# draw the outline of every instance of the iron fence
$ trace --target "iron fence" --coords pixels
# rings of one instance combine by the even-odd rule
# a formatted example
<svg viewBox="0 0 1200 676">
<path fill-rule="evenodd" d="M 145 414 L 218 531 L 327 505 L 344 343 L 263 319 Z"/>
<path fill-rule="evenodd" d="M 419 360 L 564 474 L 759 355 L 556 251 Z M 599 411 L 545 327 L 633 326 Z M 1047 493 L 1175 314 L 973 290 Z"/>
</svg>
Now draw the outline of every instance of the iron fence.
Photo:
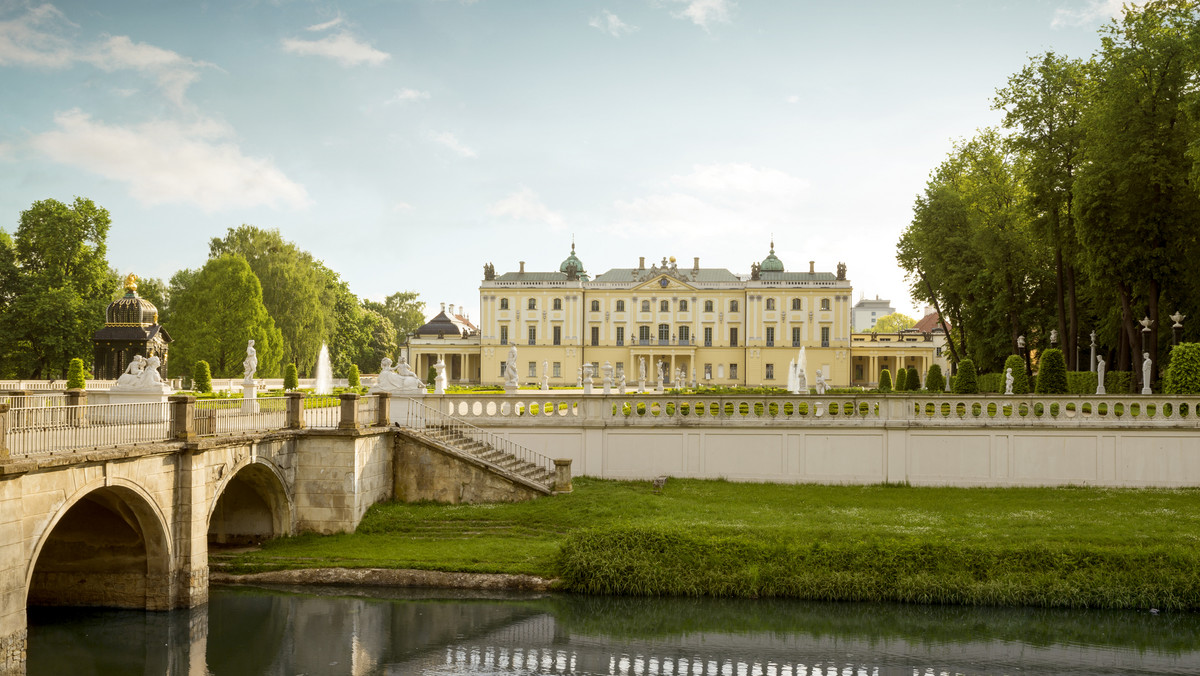
<svg viewBox="0 0 1200 676">
<path fill-rule="evenodd" d="M 286 426 L 286 400 L 281 397 L 260 397 L 255 399 L 201 399 L 196 401 L 193 412 L 194 429 L 198 436 L 212 436 L 280 429 Z"/>
<path fill-rule="evenodd" d="M 6 434 L 6 444 L 11 455 L 22 456 L 68 451 L 89 451 L 97 448 L 168 441 L 169 437 L 169 415 L 167 402 L 154 402 L 71 406 L 48 406 L 10 410 L 10 424 Z"/>
</svg>

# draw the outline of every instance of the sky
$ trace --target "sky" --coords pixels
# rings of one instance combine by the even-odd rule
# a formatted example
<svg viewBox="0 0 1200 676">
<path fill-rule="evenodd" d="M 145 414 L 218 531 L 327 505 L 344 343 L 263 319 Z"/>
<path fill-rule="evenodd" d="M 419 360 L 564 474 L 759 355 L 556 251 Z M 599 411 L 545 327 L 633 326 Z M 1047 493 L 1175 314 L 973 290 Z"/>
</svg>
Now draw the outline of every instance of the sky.
<svg viewBox="0 0 1200 676">
<path fill-rule="evenodd" d="M 378 300 L 400 290 L 418 291 L 432 317 L 444 302 L 462 306 L 475 319 L 484 263 L 493 263 L 497 272 L 557 270 L 573 244 L 589 274 L 673 257 L 746 275 L 772 243 L 788 270 L 832 271 L 844 261 L 856 296 L 889 298 L 898 310 L 919 317 L 894 250 L 930 173 L 958 141 L 1003 120 L 990 101 L 1009 76 L 1045 50 L 1085 58 L 1100 46 L 1096 30 L 1121 11 L 1113 0 L 937 0 L 834 2 L 799 0 L 518 0 L 208 1 L 121 0 L 42 3 L 0 0 L 0 227 L 13 233 L 23 212 L 36 200 L 88 197 L 111 212 L 108 261 L 123 274 L 169 279 L 175 271 L 204 265 L 210 240 L 243 223 L 277 230 L 340 274 L 358 296 Z"/>
</svg>

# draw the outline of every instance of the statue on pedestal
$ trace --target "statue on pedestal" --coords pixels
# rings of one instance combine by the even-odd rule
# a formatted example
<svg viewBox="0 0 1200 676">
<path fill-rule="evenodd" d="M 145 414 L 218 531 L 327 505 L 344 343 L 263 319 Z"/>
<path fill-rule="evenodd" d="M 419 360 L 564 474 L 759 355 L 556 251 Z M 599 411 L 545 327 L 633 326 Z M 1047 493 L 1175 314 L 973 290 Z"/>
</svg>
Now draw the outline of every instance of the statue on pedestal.
<svg viewBox="0 0 1200 676">
<path fill-rule="evenodd" d="M 1013 395 L 1013 388 L 1014 378 L 1011 368 L 1006 368 L 1005 377 L 1005 395 Z"/>
<path fill-rule="evenodd" d="M 256 351 L 254 347 L 255 341 L 250 338 L 246 350 L 246 356 L 243 362 L 244 374 L 244 383 L 248 384 L 253 383 L 254 377 L 257 367 L 257 362 Z"/>
<path fill-rule="evenodd" d="M 409 367 L 404 356 L 402 354 L 398 363 L 393 368 L 391 359 L 386 357 L 382 359 L 379 374 L 375 385 L 368 392 L 404 393 L 409 394 L 423 392 L 426 386 Z"/>
<path fill-rule="evenodd" d="M 827 385 L 821 369 L 817 369 L 815 374 L 816 380 L 816 384 L 815 386 L 817 394 L 822 396 L 826 393 Z"/>
<path fill-rule="evenodd" d="M 1105 382 L 1105 376 L 1106 364 L 1102 356 L 1098 356 L 1097 359 L 1096 371 L 1098 380 L 1096 395 L 1106 395 Z"/>
<path fill-rule="evenodd" d="M 1143 353 L 1142 371 L 1143 387 L 1141 393 L 1144 394 L 1152 394 L 1151 384 L 1152 368 L 1152 362 L 1148 352 Z"/>
<path fill-rule="evenodd" d="M 510 348 L 504 371 L 506 389 L 516 389 L 519 385 L 519 377 L 517 371 L 517 349 L 515 345 Z"/>
</svg>

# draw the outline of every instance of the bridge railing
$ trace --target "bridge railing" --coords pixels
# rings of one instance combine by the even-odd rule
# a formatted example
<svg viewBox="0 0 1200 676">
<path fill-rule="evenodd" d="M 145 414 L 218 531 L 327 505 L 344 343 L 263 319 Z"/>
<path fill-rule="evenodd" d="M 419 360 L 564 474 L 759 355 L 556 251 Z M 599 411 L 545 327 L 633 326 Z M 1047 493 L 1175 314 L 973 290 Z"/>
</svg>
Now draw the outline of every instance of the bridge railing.
<svg viewBox="0 0 1200 676">
<path fill-rule="evenodd" d="M 553 473 L 556 465 L 553 460 L 526 447 L 494 434 L 436 408 L 426 405 L 415 399 L 409 399 L 406 426 L 412 429 L 434 429 L 443 430 L 453 435 L 487 444 L 500 451 Z"/>
<path fill-rule="evenodd" d="M 255 399 L 200 399 L 195 401 L 193 408 L 194 431 L 199 436 L 209 436 L 281 429 L 286 426 L 286 400 L 282 397 L 260 397 Z"/>
<path fill-rule="evenodd" d="M 305 427 L 317 429 L 337 429 L 342 419 L 340 395 L 328 395 L 306 394 L 303 400 Z"/>
<path fill-rule="evenodd" d="M 10 455 L 26 456 L 69 451 L 87 451 L 100 448 L 132 444 L 161 442 L 169 440 L 168 404 L 155 402 L 66 406 L 50 406 L 37 408 L 9 409 L 7 416 L 8 427 L 5 433 L 5 445 Z"/>
</svg>

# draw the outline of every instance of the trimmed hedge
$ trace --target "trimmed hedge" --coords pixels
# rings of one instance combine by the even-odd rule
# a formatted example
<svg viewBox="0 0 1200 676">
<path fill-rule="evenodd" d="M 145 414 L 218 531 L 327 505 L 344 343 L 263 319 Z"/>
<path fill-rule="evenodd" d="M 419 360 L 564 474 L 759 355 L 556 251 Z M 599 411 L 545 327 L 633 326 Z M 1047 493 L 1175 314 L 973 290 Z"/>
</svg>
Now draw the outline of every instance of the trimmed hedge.
<svg viewBox="0 0 1200 676">
<path fill-rule="evenodd" d="M 1010 355 L 1006 358 L 1005 365 L 1005 370 L 1011 368 L 1013 375 L 1013 395 L 1026 395 L 1030 393 L 1030 387 L 1028 375 L 1026 371 L 1026 365 L 1022 357 L 1018 355 Z M 1002 385 L 1000 392 L 1004 391 L 1005 387 Z"/>
<path fill-rule="evenodd" d="M 361 387 L 360 376 L 360 371 L 357 365 L 351 364 L 348 369 L 347 378 L 349 387 Z"/>
<path fill-rule="evenodd" d="M 1163 391 L 1168 394 L 1200 394 L 1200 343 L 1180 343 L 1172 348 Z"/>
<path fill-rule="evenodd" d="M 1068 389 L 1068 394 L 1079 395 L 1094 395 L 1097 389 L 1097 374 L 1089 371 L 1074 371 L 1066 373 Z"/>
<path fill-rule="evenodd" d="M 84 389 L 86 384 L 83 362 L 81 358 L 73 358 L 69 363 L 67 375 L 67 389 Z"/>
<path fill-rule="evenodd" d="M 880 375 L 878 387 L 878 391 L 884 393 L 892 391 L 892 380 L 890 372 L 888 369 L 882 369 Z"/>
<path fill-rule="evenodd" d="M 954 394 L 977 394 L 979 390 L 975 365 L 972 359 L 964 359 L 958 366 L 958 371 L 952 382 L 952 389 Z"/>
<path fill-rule="evenodd" d="M 894 390 L 897 392 L 907 391 L 909 389 L 907 383 L 907 372 L 905 368 L 902 367 L 897 369 L 895 380 Z"/>
<path fill-rule="evenodd" d="M 918 391 L 922 389 L 919 375 L 915 366 L 910 365 L 907 370 L 906 387 L 911 391 Z"/>
<path fill-rule="evenodd" d="M 929 368 L 926 377 L 925 388 L 931 393 L 944 391 L 945 385 L 945 379 L 942 370 L 938 364 L 932 364 Z"/>
<path fill-rule="evenodd" d="M 198 392 L 205 393 L 212 392 L 211 371 L 208 363 L 203 360 L 199 360 L 194 364 L 193 371 L 193 389 Z"/>
<path fill-rule="evenodd" d="M 293 362 L 286 365 L 284 372 L 283 388 L 286 392 L 298 389 L 298 378 L 297 367 Z"/>
<path fill-rule="evenodd" d="M 977 374 L 977 384 L 979 393 L 1002 393 L 1004 389 L 1003 380 L 1003 374 L 997 373 Z"/>
<path fill-rule="evenodd" d="M 1134 392 L 1136 382 L 1131 371 L 1107 371 L 1105 375 L 1105 385 L 1107 394 L 1129 394 Z"/>
<path fill-rule="evenodd" d="M 1039 357 L 1036 390 L 1036 394 L 1064 394 L 1068 393 L 1066 363 L 1062 351 L 1057 348 L 1050 348 L 1041 353 Z"/>
</svg>

